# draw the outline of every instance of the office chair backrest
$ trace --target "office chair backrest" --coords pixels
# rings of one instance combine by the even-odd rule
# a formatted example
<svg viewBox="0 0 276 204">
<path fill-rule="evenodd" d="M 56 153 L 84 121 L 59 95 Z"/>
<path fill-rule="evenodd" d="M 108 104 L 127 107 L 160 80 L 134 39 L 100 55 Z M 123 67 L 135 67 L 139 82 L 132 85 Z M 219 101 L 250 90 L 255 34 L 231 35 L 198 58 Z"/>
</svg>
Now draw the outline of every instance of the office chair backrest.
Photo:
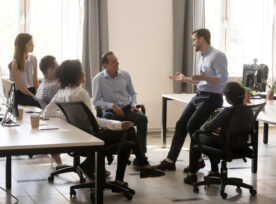
<svg viewBox="0 0 276 204">
<path fill-rule="evenodd" d="M 250 131 L 252 127 L 253 119 L 254 118 L 252 110 L 250 106 L 240 106 L 236 107 L 232 107 L 231 113 L 227 123 L 227 127 L 224 128 L 226 129 L 221 131 L 224 133 L 224 137 L 226 141 L 227 148 L 232 149 L 239 149 L 244 147 L 247 146 L 247 143 Z"/>
<path fill-rule="evenodd" d="M 262 103 L 262 104 L 253 105 L 249 106 L 244 106 L 232 107 L 232 111 L 231 111 L 229 119 L 227 123 L 227 126 L 223 128 L 222 133 L 224 137 L 226 142 L 225 144 L 225 148 L 227 152 L 227 160 L 230 161 L 232 160 L 232 151 L 241 149 L 248 148 L 250 144 L 249 141 L 249 136 L 250 138 L 251 136 L 250 141 L 254 141 L 255 132 L 255 125 L 256 119 L 259 113 L 265 104 L 266 103 Z"/>
<path fill-rule="evenodd" d="M 94 135 L 98 133 L 99 129 L 98 123 L 97 122 L 93 114 L 87 106 L 82 102 L 66 102 L 62 103 L 56 102 L 57 106 L 61 109 L 69 123 L 81 129 L 90 134 Z"/>
</svg>

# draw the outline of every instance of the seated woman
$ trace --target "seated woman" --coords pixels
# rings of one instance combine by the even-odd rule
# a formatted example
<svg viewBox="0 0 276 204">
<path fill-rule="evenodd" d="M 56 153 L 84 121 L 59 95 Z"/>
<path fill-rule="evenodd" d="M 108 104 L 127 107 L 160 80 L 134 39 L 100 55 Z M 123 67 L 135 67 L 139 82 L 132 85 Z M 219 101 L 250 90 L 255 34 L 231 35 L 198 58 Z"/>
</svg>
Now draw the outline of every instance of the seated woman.
<svg viewBox="0 0 276 204">
<path fill-rule="evenodd" d="M 14 45 L 15 45 L 14 58 L 9 66 L 11 70 L 11 77 L 10 75 L 11 80 L 15 82 L 16 86 L 15 96 L 15 100 L 16 104 L 23 105 L 27 105 L 36 106 L 41 108 L 40 104 L 33 98 L 39 85 L 37 75 L 37 58 L 33 55 L 28 54 L 33 51 L 34 46 L 33 39 L 31 35 L 27 33 L 21 33 L 16 37 Z"/>
<path fill-rule="evenodd" d="M 221 127 L 225 127 L 224 126 L 231 111 L 231 107 L 225 108 L 219 113 L 208 123 L 203 127 L 203 131 L 211 134 L 206 134 L 200 135 L 199 139 L 201 144 L 209 146 L 218 147 L 223 147 L 223 139 L 218 136 L 218 134 L 212 134 L 213 133 L 218 133 Z M 239 83 L 235 82 L 228 82 L 225 86 L 223 90 L 223 94 L 225 95 L 227 102 L 233 106 L 245 106 L 244 101 L 245 95 L 245 91 L 243 87 Z M 197 182 L 197 178 L 196 173 L 199 169 L 197 160 L 201 157 L 201 153 L 196 149 L 192 148 L 190 151 L 190 171 L 187 176 L 184 180 L 184 183 L 188 184 L 192 184 Z M 207 176 L 220 176 L 218 169 L 218 163 L 214 159 L 209 157 L 211 164 L 211 170 Z M 195 139 L 193 134 L 191 143 L 196 144 Z"/>
<path fill-rule="evenodd" d="M 81 63 L 77 60 L 66 60 L 57 68 L 56 73 L 56 77 L 60 84 L 61 88 L 46 107 L 44 111 L 44 117 L 60 117 L 65 119 L 65 117 L 59 109 L 55 103 L 56 102 L 66 102 L 81 101 L 92 111 L 92 104 L 91 99 L 87 91 L 83 89 L 80 85 L 85 81 L 85 77 L 82 71 Z M 135 131 L 133 127 L 133 123 L 129 121 L 119 122 L 121 121 L 108 120 L 100 118 L 96 118 L 98 124 L 100 128 L 105 129 L 97 135 L 100 139 L 104 140 L 107 145 L 111 144 L 115 144 L 120 142 L 123 135 L 123 130 L 128 130 L 127 138 L 135 143 L 135 147 L 133 149 L 136 155 L 141 161 L 142 165 L 140 176 L 142 178 L 164 176 L 164 173 L 160 171 L 153 168 L 148 162 L 145 156 L 141 151 L 137 140 Z M 120 185 L 127 185 L 123 182 L 125 170 L 128 161 L 129 155 L 129 151 L 123 149 L 118 155 L 118 161 L 115 182 Z M 93 160 L 94 154 L 89 154 L 86 160 L 80 164 L 79 168 L 88 178 L 93 179 L 93 173 L 91 169 L 94 169 Z"/>
</svg>

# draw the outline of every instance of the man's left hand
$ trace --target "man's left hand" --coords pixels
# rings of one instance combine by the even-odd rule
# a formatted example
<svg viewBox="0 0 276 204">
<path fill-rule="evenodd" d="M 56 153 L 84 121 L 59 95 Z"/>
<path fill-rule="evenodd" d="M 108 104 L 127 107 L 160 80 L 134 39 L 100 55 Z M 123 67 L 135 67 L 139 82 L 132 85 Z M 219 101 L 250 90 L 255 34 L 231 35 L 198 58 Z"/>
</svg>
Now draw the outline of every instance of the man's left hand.
<svg viewBox="0 0 276 204">
<path fill-rule="evenodd" d="M 141 112 L 141 110 L 135 107 L 131 107 L 130 110 L 130 111 L 135 112 L 133 111 Z"/>
<path fill-rule="evenodd" d="M 200 69 L 200 74 L 198 75 L 194 75 L 192 76 L 192 80 L 198 81 L 205 80 L 205 73 L 201 70 Z"/>
</svg>

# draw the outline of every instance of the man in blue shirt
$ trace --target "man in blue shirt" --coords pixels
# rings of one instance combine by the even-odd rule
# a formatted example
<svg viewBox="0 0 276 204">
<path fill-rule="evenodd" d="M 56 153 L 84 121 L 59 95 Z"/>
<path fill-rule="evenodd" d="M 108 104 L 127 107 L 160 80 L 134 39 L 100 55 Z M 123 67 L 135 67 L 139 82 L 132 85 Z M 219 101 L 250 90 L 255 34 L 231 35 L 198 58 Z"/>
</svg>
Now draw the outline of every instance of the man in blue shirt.
<svg viewBox="0 0 276 204">
<path fill-rule="evenodd" d="M 201 52 L 201 57 L 198 66 L 197 74 L 190 77 L 188 77 L 180 73 L 174 76 L 168 77 L 173 80 L 197 85 L 198 91 L 197 93 L 188 104 L 176 124 L 175 131 L 169 153 L 165 159 L 161 163 L 154 167 L 162 170 L 166 170 L 175 171 L 176 169 L 175 164 L 185 140 L 187 133 L 191 136 L 193 133 L 203 125 L 214 111 L 216 109 L 222 106 L 223 102 L 221 91 L 228 79 L 227 63 L 227 59 L 224 53 L 213 48 L 210 43 L 211 35 L 208 29 L 198 29 L 193 32 L 192 35 L 193 46 L 195 50 Z M 205 166 L 204 162 L 201 157 L 195 166 L 199 169 Z M 185 174 L 189 172 L 189 166 L 184 169 Z"/>
<path fill-rule="evenodd" d="M 99 73 L 93 78 L 92 83 L 92 90 L 93 104 L 100 107 L 104 111 L 103 117 L 105 118 L 124 121 L 122 120 L 132 121 L 137 127 L 137 135 L 141 150 L 145 153 L 146 151 L 146 146 L 147 124 L 148 123 L 147 118 L 140 110 L 136 108 L 136 93 L 133 86 L 131 78 L 128 72 L 119 69 L 119 63 L 117 57 L 110 51 L 103 55 L 101 62 L 105 69 Z"/>
</svg>

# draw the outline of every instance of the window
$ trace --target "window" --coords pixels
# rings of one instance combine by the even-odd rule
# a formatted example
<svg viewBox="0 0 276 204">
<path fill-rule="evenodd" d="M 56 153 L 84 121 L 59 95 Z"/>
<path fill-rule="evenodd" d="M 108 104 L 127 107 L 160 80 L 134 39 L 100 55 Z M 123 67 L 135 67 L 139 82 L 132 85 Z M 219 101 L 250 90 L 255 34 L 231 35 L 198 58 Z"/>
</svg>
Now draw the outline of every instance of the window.
<svg viewBox="0 0 276 204">
<path fill-rule="evenodd" d="M 254 58 L 258 58 L 258 64 L 267 64 L 271 69 L 272 65 L 272 32 L 273 10 L 273 1 L 265 0 L 205 0 L 205 21 L 206 28 L 210 29 L 212 36 L 212 42 L 213 46 L 224 51 L 228 59 L 228 68 L 230 76 L 241 76 L 242 74 L 243 64 L 253 63 Z"/>
<path fill-rule="evenodd" d="M 14 40 L 17 34 L 21 32 L 29 32 L 33 37 L 35 46 L 33 54 L 37 57 L 38 61 L 45 55 L 54 55 L 59 63 L 66 59 L 81 59 L 82 53 L 82 34 L 83 12 L 83 0 L 46 0 L 14 0 L 12 1 L 0 0 L 0 9 L 1 15 L 0 24 L 1 40 L 0 55 L 1 53 L 0 61 L 0 65 L 2 68 L 3 75 L 8 75 L 7 65 L 13 57 L 14 45 Z M 42 75 L 39 70 L 40 78 Z"/>
</svg>

